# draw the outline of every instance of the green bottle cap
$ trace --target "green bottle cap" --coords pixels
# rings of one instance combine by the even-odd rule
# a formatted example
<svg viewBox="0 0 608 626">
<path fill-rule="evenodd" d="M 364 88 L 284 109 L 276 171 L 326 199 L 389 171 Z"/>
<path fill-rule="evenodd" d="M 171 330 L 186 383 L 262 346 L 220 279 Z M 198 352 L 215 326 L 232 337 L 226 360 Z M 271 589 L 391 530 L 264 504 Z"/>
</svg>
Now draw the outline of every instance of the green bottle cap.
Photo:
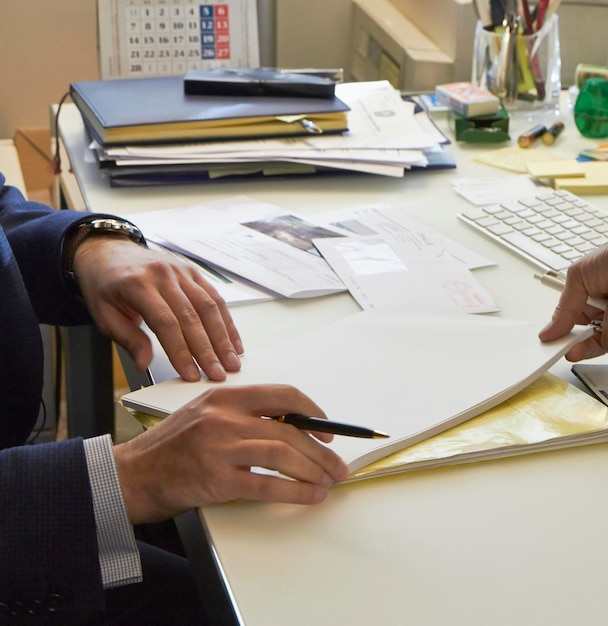
<svg viewBox="0 0 608 626">
<path fill-rule="evenodd" d="M 601 138 L 608 137 L 608 80 L 601 78 L 588 78 L 584 84 L 575 103 L 574 112 L 575 123 L 578 129 L 583 136 L 591 138 Z"/>
</svg>

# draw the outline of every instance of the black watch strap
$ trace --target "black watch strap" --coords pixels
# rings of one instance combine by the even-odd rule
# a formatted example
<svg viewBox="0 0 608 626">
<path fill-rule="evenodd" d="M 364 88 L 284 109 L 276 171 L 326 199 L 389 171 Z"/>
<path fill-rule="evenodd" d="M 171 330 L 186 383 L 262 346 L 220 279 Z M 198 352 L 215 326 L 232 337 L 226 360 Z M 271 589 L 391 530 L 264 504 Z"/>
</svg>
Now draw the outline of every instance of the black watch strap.
<svg viewBox="0 0 608 626">
<path fill-rule="evenodd" d="M 63 240 L 61 253 L 63 272 L 66 279 L 73 289 L 80 294 L 80 290 L 74 268 L 74 261 L 77 249 L 84 240 L 91 236 L 98 235 L 119 235 L 128 237 L 136 243 L 146 246 L 146 240 L 139 228 L 130 222 L 119 218 L 95 218 L 88 221 L 79 223 L 67 232 Z"/>
</svg>

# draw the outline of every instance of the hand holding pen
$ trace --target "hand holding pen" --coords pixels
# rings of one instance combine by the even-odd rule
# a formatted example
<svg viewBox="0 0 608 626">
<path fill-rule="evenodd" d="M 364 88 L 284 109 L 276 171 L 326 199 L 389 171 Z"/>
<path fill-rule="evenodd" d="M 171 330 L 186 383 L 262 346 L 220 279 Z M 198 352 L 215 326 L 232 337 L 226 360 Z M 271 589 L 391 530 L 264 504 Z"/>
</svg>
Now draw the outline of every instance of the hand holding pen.
<svg viewBox="0 0 608 626">
<path fill-rule="evenodd" d="M 555 274 L 547 274 L 539 278 L 544 284 L 562 291 L 559 301 L 550 322 L 539 334 L 541 341 L 550 341 L 566 335 L 576 324 L 583 325 L 595 324 L 597 331 L 588 339 L 576 345 L 565 355 L 569 361 L 577 361 L 598 356 L 608 351 L 608 321 L 605 316 L 608 293 L 608 246 L 604 246 L 570 266 L 565 281 Z"/>
</svg>

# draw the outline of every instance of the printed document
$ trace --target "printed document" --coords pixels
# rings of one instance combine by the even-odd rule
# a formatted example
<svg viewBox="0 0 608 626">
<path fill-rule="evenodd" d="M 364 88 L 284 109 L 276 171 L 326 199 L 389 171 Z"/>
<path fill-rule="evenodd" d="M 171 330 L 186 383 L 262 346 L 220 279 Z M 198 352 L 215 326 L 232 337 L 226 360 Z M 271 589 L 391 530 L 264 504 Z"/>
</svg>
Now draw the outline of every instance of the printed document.
<svg viewBox="0 0 608 626">
<path fill-rule="evenodd" d="M 222 274 L 235 275 L 276 295 L 291 298 L 314 297 L 344 291 L 345 287 L 314 246 L 311 239 L 340 236 L 334 229 L 319 226 L 294 215 L 286 215 L 278 207 L 242 196 L 177 209 L 137 214 L 132 219 L 150 240 L 216 268 Z"/>
<path fill-rule="evenodd" d="M 385 205 L 367 205 L 351 209 L 329 212 L 313 216 L 320 223 L 336 228 L 350 237 L 315 240 L 315 245 L 340 278 L 360 306 L 365 310 L 387 307 L 401 307 L 407 310 L 447 311 L 455 309 L 467 313 L 486 313 L 498 310 L 490 294 L 482 287 L 469 270 L 494 264 L 471 250 L 408 217 L 403 212 Z"/>
</svg>

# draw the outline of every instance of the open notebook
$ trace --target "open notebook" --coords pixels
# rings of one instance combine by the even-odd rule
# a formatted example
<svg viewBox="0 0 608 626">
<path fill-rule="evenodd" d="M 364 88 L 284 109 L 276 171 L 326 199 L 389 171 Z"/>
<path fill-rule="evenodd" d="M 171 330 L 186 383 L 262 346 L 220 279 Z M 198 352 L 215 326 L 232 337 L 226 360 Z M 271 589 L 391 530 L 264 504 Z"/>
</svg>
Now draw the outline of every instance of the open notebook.
<svg viewBox="0 0 608 626">
<path fill-rule="evenodd" d="M 254 384 L 269 382 L 295 385 L 314 399 L 332 420 L 362 425 L 387 432 L 391 437 L 385 440 L 336 437 L 331 446 L 348 463 L 352 473 L 369 464 L 457 425 L 497 405 L 515 394 L 537 379 L 573 345 L 591 334 L 592 329 L 581 329 L 560 340 L 545 345 L 538 340 L 539 324 L 526 321 L 466 315 L 409 315 L 404 312 L 360 312 L 317 331 L 246 355 L 239 373 L 230 374 L 225 383 L 191 382 L 175 379 L 129 393 L 122 397 L 124 407 L 162 418 L 212 386 Z"/>
</svg>

